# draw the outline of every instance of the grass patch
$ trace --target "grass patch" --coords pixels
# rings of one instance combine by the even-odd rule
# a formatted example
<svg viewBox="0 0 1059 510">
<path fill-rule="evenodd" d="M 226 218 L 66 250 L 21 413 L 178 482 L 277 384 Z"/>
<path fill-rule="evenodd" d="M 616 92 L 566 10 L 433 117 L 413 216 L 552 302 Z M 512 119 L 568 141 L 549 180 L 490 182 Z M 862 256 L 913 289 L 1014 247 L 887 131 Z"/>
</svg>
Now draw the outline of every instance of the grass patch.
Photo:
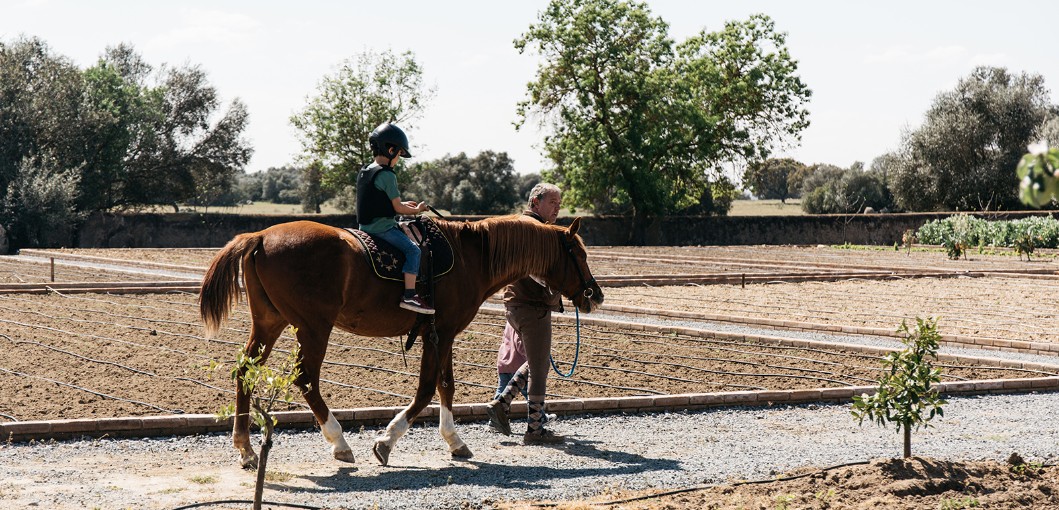
<svg viewBox="0 0 1059 510">
<path fill-rule="evenodd" d="M 294 475 L 290 473 L 279 471 L 272 471 L 266 470 L 265 480 L 269 482 L 280 482 L 278 483 L 286 482 L 294 478 Z"/>
<path fill-rule="evenodd" d="M 733 201 L 731 210 L 729 211 L 728 216 L 782 216 L 805 215 L 801 208 L 801 203 L 800 199 L 788 199 L 786 203 L 782 203 L 778 200 L 750 200 L 743 199 Z"/>
<path fill-rule="evenodd" d="M 213 484 L 218 482 L 218 478 L 214 476 L 210 475 L 199 475 L 197 476 L 193 476 L 189 478 L 191 482 L 204 485 L 209 484 Z"/>
</svg>

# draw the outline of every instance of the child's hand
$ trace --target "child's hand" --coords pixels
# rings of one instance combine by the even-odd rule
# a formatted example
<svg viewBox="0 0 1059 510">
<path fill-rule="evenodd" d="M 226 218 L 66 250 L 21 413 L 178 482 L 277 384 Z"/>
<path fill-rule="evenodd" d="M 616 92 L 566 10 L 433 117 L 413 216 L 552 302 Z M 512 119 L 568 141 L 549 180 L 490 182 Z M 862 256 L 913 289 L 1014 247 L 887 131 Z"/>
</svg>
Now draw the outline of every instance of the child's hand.
<svg viewBox="0 0 1059 510">
<path fill-rule="evenodd" d="M 419 202 L 415 207 L 416 207 L 417 211 L 421 212 L 425 211 L 429 209 L 429 205 L 424 201 L 423 202 Z"/>
</svg>

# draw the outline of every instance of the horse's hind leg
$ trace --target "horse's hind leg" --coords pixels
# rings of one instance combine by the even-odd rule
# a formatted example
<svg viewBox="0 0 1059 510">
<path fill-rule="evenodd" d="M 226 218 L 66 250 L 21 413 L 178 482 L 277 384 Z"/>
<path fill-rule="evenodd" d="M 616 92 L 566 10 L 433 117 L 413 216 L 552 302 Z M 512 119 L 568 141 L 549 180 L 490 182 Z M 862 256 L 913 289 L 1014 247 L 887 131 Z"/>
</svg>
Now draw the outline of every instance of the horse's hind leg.
<svg viewBox="0 0 1059 510">
<path fill-rule="evenodd" d="M 240 451 L 241 465 L 245 468 L 255 468 L 258 463 L 258 457 L 251 446 L 249 426 L 250 402 L 250 395 L 246 393 L 241 382 L 236 382 L 236 404 L 233 428 L 233 446 Z M 287 323 L 277 315 L 262 314 L 262 316 L 255 316 L 251 328 L 250 338 L 244 348 L 244 352 L 253 357 L 262 356 L 258 364 L 263 364 L 268 359 L 276 339 L 279 337 Z M 237 381 L 241 381 L 246 368 L 240 368 Z M 264 318 L 269 316 L 270 320 Z"/>
<path fill-rule="evenodd" d="M 304 397 L 321 427 L 321 431 L 325 438 L 333 447 L 333 457 L 339 461 L 348 462 L 354 462 L 354 456 L 350 447 L 344 438 L 341 424 L 334 416 L 320 394 L 319 387 L 320 372 L 332 326 L 328 324 L 315 327 L 303 326 L 297 330 L 298 340 L 301 346 L 301 374 L 296 383 L 302 391 Z"/>
</svg>

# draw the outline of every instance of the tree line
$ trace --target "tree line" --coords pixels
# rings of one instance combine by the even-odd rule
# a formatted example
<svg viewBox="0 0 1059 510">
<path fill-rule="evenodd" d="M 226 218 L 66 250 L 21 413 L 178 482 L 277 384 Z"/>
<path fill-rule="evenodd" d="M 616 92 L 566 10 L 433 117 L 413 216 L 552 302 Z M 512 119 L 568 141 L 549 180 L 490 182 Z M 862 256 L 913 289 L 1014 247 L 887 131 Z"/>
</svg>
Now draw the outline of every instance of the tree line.
<svg viewBox="0 0 1059 510">
<path fill-rule="evenodd" d="M 862 162 L 845 169 L 826 164 L 807 165 L 791 159 L 768 159 L 748 165 L 743 178 L 747 189 L 762 198 L 785 200 L 801 197 L 803 211 L 810 213 L 857 213 L 866 211 L 977 211 L 1021 209 L 1019 182 L 1015 169 L 1029 144 L 1041 140 L 1059 142 L 1059 106 L 1051 103 L 1041 75 L 1024 73 L 1013 75 L 1004 68 L 980 67 L 958 81 L 954 89 L 940 93 L 926 113 L 923 125 L 905 134 L 898 149 L 875 158 L 866 169 Z"/>
<path fill-rule="evenodd" d="M 742 185 L 762 198 L 800 197 L 806 212 L 860 212 L 864 210 L 991 210 L 1017 207 L 1015 164 L 1032 138 L 1059 140 L 1059 115 L 1039 75 L 1013 75 L 1000 68 L 982 67 L 936 98 L 922 126 L 906 134 L 898 150 L 847 168 L 772 158 L 774 154 L 797 143 L 810 120 L 807 105 L 813 93 L 798 75 L 798 62 L 786 48 L 786 36 L 767 15 L 758 14 L 676 41 L 670 38 L 668 22 L 652 14 L 645 3 L 622 0 L 552 0 L 514 41 L 515 50 L 538 58 L 538 68 L 513 113 L 516 130 L 535 123 L 542 131 L 541 149 L 548 163 L 538 174 L 519 175 L 506 152 L 456 153 L 432 161 L 404 160 L 398 174 L 404 194 L 458 214 L 495 214 L 518 210 L 535 180 L 544 179 L 562 187 L 565 207 L 633 217 L 629 242 L 644 240 L 646 227 L 655 216 L 726 214 L 740 186 L 725 174 L 728 167 L 745 168 Z M 289 165 L 251 174 L 244 170 L 254 150 L 243 134 L 250 119 L 239 98 L 223 104 L 200 66 L 150 65 L 129 45 L 106 48 L 95 64 L 82 70 L 34 37 L 0 44 L 0 219 L 13 247 L 62 243 L 69 228 L 90 212 L 134 210 L 143 206 L 228 205 L 249 201 L 300 202 L 305 212 L 317 212 L 326 200 L 349 212 L 355 210 L 355 175 L 371 159 L 367 136 L 381 122 L 394 121 L 411 134 L 435 94 L 413 52 L 366 50 L 347 59 L 321 81 L 290 120 L 303 146 L 300 157 Z"/>
</svg>

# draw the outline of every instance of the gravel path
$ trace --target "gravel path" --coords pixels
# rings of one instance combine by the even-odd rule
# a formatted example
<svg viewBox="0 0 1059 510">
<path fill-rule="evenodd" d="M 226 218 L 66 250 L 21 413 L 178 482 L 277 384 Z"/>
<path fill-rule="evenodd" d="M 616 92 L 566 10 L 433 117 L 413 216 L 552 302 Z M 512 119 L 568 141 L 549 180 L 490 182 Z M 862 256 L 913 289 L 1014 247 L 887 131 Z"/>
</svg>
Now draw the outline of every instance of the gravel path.
<svg viewBox="0 0 1059 510">
<path fill-rule="evenodd" d="M 731 408 L 689 413 L 563 417 L 553 427 L 573 440 L 564 447 L 523 447 L 516 437 L 498 436 L 483 423 L 459 424 L 460 434 L 477 454 L 469 461 L 451 461 L 433 424 L 414 426 L 398 445 L 387 468 L 379 466 L 368 451 L 378 428 L 346 432 L 358 460 L 352 466 L 333 461 L 319 432 L 289 432 L 278 434 L 268 465 L 274 474 L 265 491 L 265 500 L 331 508 L 491 508 L 499 500 L 580 498 L 614 490 L 682 487 L 740 479 L 762 479 L 801 466 L 826 466 L 900 454 L 898 433 L 868 424 L 859 428 L 843 405 L 808 405 L 765 408 Z M 239 469 L 227 435 L 139 440 L 93 440 L 0 447 L 0 508 L 138 508 L 169 509 L 200 502 L 252 498 L 253 473 Z M 1025 394 L 952 399 L 934 426 L 913 435 L 913 454 L 953 460 L 1005 459 L 1014 451 L 1033 461 L 1054 462 L 1059 435 L 1059 394 Z M 246 508 L 233 505 L 210 508 Z"/>
</svg>

